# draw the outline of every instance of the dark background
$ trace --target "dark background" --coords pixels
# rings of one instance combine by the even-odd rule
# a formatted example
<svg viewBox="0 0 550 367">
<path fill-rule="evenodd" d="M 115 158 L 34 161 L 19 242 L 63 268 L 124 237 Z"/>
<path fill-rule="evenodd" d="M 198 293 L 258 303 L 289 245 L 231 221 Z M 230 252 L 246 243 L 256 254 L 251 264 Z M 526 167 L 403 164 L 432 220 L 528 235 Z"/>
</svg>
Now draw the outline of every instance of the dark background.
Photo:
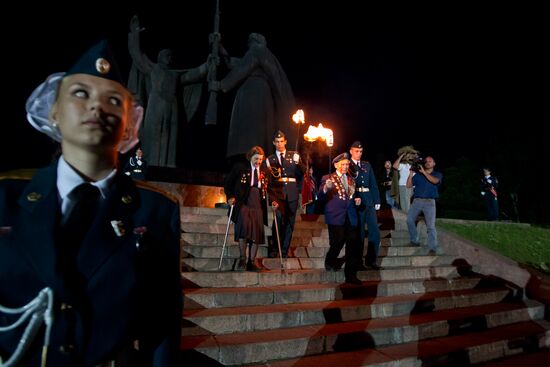
<svg viewBox="0 0 550 367">
<path fill-rule="evenodd" d="M 510 194 L 518 194 L 521 219 L 549 223 L 546 175 L 546 148 L 549 144 L 548 87 L 548 22 L 544 20 L 542 6 L 494 3 L 418 4 L 381 6 L 359 1 L 318 2 L 308 1 L 221 1 L 221 24 L 222 42 L 230 54 L 240 57 L 245 53 L 248 33 L 257 32 L 266 35 L 268 47 L 280 61 L 293 87 L 298 107 L 306 111 L 306 124 L 316 125 L 320 122 L 334 130 L 335 142 L 331 155 L 346 151 L 353 140 L 361 140 L 365 148 L 364 156 L 378 171 L 384 159 L 395 160 L 398 147 L 411 144 L 425 155 L 434 155 L 438 169 L 446 175 L 441 199 L 448 207 L 473 206 L 480 211 L 478 187 L 482 165 L 490 165 L 501 182 L 501 203 L 507 217 L 514 218 Z M 213 28 L 214 0 L 197 0 L 178 3 L 151 2 L 146 5 L 121 4 L 115 9 L 102 2 L 79 5 L 80 9 L 30 6 L 5 14 L 1 27 L 4 43 L 3 59 L 4 79 L 3 127 L 0 139 L 0 170 L 43 166 L 50 161 L 56 146 L 26 123 L 24 103 L 31 91 L 51 73 L 66 70 L 78 56 L 101 38 L 106 37 L 112 42 L 124 74 L 129 71 L 130 59 L 127 50 L 128 25 L 132 14 L 138 14 L 145 30 L 142 34 L 142 49 L 153 61 L 161 48 L 174 48 L 177 68 L 195 67 L 205 61 L 209 52 L 208 35 Z M 220 96 L 219 126 L 203 126 L 204 102 L 195 118 L 181 130 L 178 166 L 183 169 L 224 172 L 228 169 L 224 156 L 232 94 Z M 315 143 L 308 148 L 318 153 L 314 162 L 319 175 L 328 170 L 327 148 Z"/>
</svg>

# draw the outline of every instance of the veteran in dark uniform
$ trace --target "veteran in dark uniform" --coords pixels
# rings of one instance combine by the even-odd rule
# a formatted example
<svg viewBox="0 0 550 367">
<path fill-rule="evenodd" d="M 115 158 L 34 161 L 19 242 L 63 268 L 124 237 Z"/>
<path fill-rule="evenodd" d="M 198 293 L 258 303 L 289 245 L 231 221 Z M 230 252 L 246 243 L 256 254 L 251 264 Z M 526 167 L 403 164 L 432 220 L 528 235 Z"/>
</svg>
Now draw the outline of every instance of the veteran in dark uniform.
<svg viewBox="0 0 550 367">
<path fill-rule="evenodd" d="M 125 153 L 137 143 L 137 131 L 142 113 L 122 82 L 107 43 L 103 41 L 90 49 L 67 73 L 53 74 L 33 92 L 26 105 L 29 120 L 33 126 L 61 143 L 62 156 L 48 167 L 39 170 L 31 177 L 1 177 L 0 186 L 0 305 L 13 310 L 28 304 L 39 295 L 51 295 L 51 303 L 44 302 L 47 327 L 30 324 L 37 334 L 27 338 L 27 350 L 15 351 L 28 323 L 14 324 L 21 315 L 0 313 L 0 325 L 11 330 L 0 333 L 0 356 L 4 364 L 9 360 L 18 366 L 90 366 L 156 366 L 179 366 L 182 301 L 179 256 L 180 220 L 177 200 L 141 183 L 136 184 L 117 167 L 118 152 Z"/>
<path fill-rule="evenodd" d="M 246 157 L 249 164 L 236 163 L 224 180 L 224 191 L 230 205 L 234 205 L 231 219 L 235 224 L 234 238 L 239 244 L 240 258 L 234 269 L 243 270 L 260 271 L 261 267 L 256 264 L 256 257 L 259 245 L 265 243 L 264 225 L 267 225 L 267 202 L 266 198 L 267 186 L 266 168 L 261 166 L 264 158 L 264 150 L 257 145 L 248 150 Z M 249 249 L 248 261 L 246 261 L 247 245 Z"/>
<path fill-rule="evenodd" d="M 362 205 L 357 208 L 359 217 L 361 221 L 359 242 L 360 242 L 361 253 L 363 254 L 365 234 L 365 224 L 367 225 L 368 231 L 368 243 L 367 254 L 365 257 L 365 266 L 378 270 L 382 268 L 376 263 L 380 245 L 380 233 L 378 225 L 377 210 L 380 210 L 380 197 L 377 183 L 373 169 L 369 162 L 361 160 L 363 150 L 363 146 L 358 140 L 351 144 L 350 151 L 351 158 L 350 167 L 350 171 L 354 177 L 356 189 L 356 196 L 361 198 Z"/>
<path fill-rule="evenodd" d="M 348 170 L 350 165 L 349 156 L 347 153 L 342 153 L 333 159 L 332 163 L 334 164 L 336 171 L 331 174 L 323 176 L 318 195 L 319 200 L 325 200 L 325 222 L 328 226 L 330 248 L 326 255 L 325 262 L 326 271 L 337 270 L 336 265 L 337 258 L 345 243 L 346 246 L 345 267 L 345 277 L 347 283 L 356 284 L 363 284 L 356 276 L 361 263 L 362 256 L 360 249 L 358 238 L 359 232 L 358 227 L 361 223 L 358 216 L 357 207 L 362 205 L 360 197 L 356 197 L 355 193 L 356 189 L 354 180 L 349 174 Z"/>
<path fill-rule="evenodd" d="M 265 161 L 266 167 L 270 170 L 271 176 L 268 181 L 268 192 L 270 200 L 277 208 L 276 214 L 283 257 L 287 257 L 290 246 L 295 223 L 295 219 L 298 206 L 299 191 L 302 183 L 304 170 L 298 152 L 286 150 L 287 139 L 285 135 L 282 131 L 278 130 L 274 133 L 273 140 L 273 144 L 275 147 L 275 154 L 270 155 Z M 275 223 L 273 221 L 272 232 L 272 241 L 269 251 L 269 257 L 278 257 L 277 241 Z"/>
</svg>

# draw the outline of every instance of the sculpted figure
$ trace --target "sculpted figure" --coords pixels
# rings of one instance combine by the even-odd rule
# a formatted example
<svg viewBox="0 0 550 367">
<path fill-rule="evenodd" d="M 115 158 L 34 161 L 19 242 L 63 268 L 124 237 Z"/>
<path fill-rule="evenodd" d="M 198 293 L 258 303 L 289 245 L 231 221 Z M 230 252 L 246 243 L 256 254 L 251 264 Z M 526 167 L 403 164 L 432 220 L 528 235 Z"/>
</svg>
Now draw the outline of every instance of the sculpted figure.
<svg viewBox="0 0 550 367">
<path fill-rule="evenodd" d="M 149 165 L 175 167 L 176 161 L 178 134 L 178 127 L 182 120 L 189 121 L 194 114 L 200 101 L 201 91 L 201 84 L 197 84 L 207 75 L 207 67 L 205 63 L 196 68 L 181 70 L 171 69 L 172 53 L 169 49 L 160 50 L 156 63 L 152 61 L 140 50 L 140 32 L 144 29 L 140 28 L 138 16 L 134 16 L 130 23 L 130 31 L 128 37 L 129 52 L 133 61 L 132 71 L 129 80 L 129 89 L 147 106 L 145 115 L 141 138 L 144 153 Z M 185 111 L 178 110 L 182 103 Z M 183 101 L 177 101 L 181 94 Z"/>
<path fill-rule="evenodd" d="M 228 138 L 227 157 L 244 154 L 252 145 L 267 146 L 272 145 L 272 132 L 278 130 L 286 131 L 290 141 L 294 142 L 295 136 L 290 136 L 294 130 L 292 126 L 291 116 L 294 111 L 295 102 L 291 87 L 286 75 L 277 59 L 266 46 L 266 40 L 263 35 L 256 33 L 250 33 L 248 41 L 248 50 L 242 59 L 232 59 L 229 66 L 231 70 L 225 78 L 220 81 L 209 82 L 209 90 L 227 92 L 238 87 L 233 105 Z"/>
</svg>

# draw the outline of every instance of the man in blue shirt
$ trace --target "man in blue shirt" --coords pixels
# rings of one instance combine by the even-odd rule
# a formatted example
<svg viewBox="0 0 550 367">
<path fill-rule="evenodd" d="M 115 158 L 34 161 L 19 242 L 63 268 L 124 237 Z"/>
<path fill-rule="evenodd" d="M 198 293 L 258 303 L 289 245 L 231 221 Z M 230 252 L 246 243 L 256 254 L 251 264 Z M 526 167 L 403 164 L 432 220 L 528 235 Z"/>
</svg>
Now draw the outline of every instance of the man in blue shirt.
<svg viewBox="0 0 550 367">
<path fill-rule="evenodd" d="M 420 246 L 419 237 L 416 225 L 416 220 L 421 212 L 424 214 L 427 231 L 429 255 L 436 255 L 436 251 L 438 247 L 437 240 L 437 233 L 435 225 L 436 215 L 436 205 L 435 200 L 439 197 L 438 188 L 442 181 L 443 175 L 439 172 L 433 171 L 436 164 L 432 156 L 427 156 L 422 164 L 420 164 L 416 172 L 411 170 L 407 180 L 406 188 L 414 188 L 414 199 L 407 216 L 407 223 L 411 244 L 415 246 Z"/>
</svg>

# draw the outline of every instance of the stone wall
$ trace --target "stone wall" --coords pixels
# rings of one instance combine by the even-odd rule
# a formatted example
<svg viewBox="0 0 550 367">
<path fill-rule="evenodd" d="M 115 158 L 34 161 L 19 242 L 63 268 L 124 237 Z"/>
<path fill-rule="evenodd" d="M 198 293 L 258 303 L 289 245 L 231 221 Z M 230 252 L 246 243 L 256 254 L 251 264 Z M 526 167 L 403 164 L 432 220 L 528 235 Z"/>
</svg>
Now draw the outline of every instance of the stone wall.
<svg viewBox="0 0 550 367">
<path fill-rule="evenodd" d="M 180 205 L 188 207 L 197 207 L 214 208 L 216 203 L 226 203 L 226 197 L 224 193 L 223 187 L 175 183 L 159 182 L 149 182 L 152 184 L 176 196 L 180 202 Z"/>
</svg>

